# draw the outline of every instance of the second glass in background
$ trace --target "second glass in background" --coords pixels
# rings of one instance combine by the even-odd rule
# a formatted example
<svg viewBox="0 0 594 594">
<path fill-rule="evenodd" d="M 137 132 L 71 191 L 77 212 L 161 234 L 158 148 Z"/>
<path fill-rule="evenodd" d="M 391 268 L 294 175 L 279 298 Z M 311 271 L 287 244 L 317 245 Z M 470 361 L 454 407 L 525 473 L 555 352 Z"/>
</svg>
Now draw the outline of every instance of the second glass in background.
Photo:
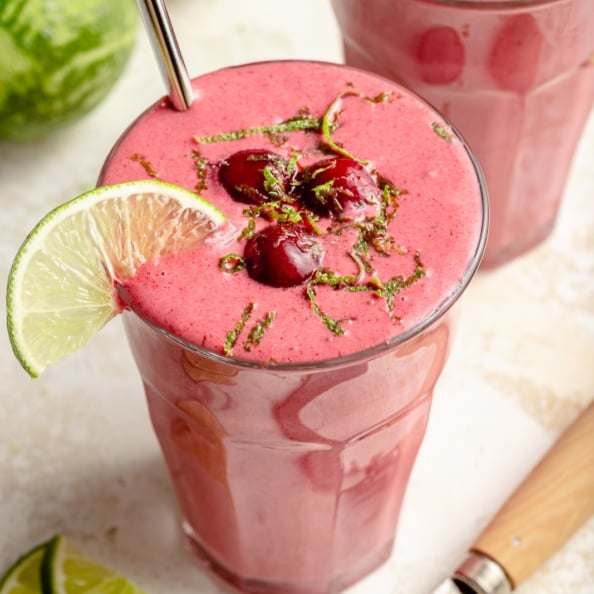
<svg viewBox="0 0 594 594">
<path fill-rule="evenodd" d="M 477 156 L 485 174 L 491 203 L 490 235 L 482 267 L 488 268 L 500 265 L 522 254 L 548 237 L 553 228 L 574 152 L 594 100 L 594 2 L 590 0 L 481 1 L 457 0 L 331 0 L 343 36 L 345 61 L 350 65 L 374 71 L 403 83 L 428 100 L 457 126 Z"/>
</svg>

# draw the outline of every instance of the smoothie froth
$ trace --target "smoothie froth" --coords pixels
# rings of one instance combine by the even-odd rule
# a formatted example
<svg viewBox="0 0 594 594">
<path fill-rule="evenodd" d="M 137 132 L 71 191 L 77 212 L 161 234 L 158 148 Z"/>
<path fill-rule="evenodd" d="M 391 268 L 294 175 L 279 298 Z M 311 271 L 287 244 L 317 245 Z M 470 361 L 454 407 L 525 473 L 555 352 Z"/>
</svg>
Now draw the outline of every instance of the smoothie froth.
<svg viewBox="0 0 594 594">
<path fill-rule="evenodd" d="M 501 265 L 526 252 L 547 238 L 553 229 L 574 152 L 594 100 L 594 3 L 590 0 L 537 0 L 517 2 L 513 0 L 368 0 L 364 4 L 355 0 L 331 0 L 343 36 L 345 61 L 352 66 L 366 69 L 400 82 L 429 101 L 458 128 L 479 160 L 487 182 L 491 207 L 489 239 L 483 262 L 484 268 Z"/>
<path fill-rule="evenodd" d="M 173 334 L 218 353 L 249 302 L 254 304 L 254 320 L 273 310 L 276 317 L 259 346 L 249 351 L 237 347 L 233 354 L 241 358 L 288 363 L 335 358 L 383 343 L 432 315 L 458 286 L 477 248 L 481 218 L 480 187 L 463 144 L 447 130 L 447 125 L 419 99 L 386 80 L 352 70 L 313 63 L 307 65 L 283 62 L 225 70 L 201 77 L 195 82 L 196 101 L 188 112 L 174 112 L 164 100 L 143 114 L 114 150 L 102 174 L 102 184 L 152 176 L 193 189 L 218 206 L 239 230 L 233 241 L 149 263 L 125 286 L 135 309 Z M 300 168 L 329 156 L 321 130 L 300 131 L 283 134 L 250 134 L 241 139 L 212 141 L 195 140 L 283 122 L 304 112 L 321 119 L 337 96 L 354 91 L 358 94 L 343 97 L 332 140 L 367 163 L 367 167 L 390 182 L 400 193 L 388 231 L 395 242 L 388 255 L 372 253 L 369 259 L 382 283 L 397 276 L 408 279 L 422 263 L 424 277 L 396 294 L 392 307 L 371 291 L 353 292 L 316 285 L 316 298 L 322 310 L 341 322 L 344 334 L 336 335 L 316 316 L 302 286 L 281 289 L 254 282 L 247 273 L 222 274 L 218 261 L 228 253 L 242 254 L 246 239 L 236 239 L 246 225 L 245 204 L 234 201 L 217 178 L 215 165 L 237 151 L 249 148 L 267 149 L 288 159 L 297 154 Z M 358 263 L 348 254 L 357 238 L 346 224 L 340 235 L 330 233 L 323 238 L 325 266 L 343 275 L 358 275 Z M 318 227 L 325 231 L 330 222 L 319 220 Z"/>
</svg>

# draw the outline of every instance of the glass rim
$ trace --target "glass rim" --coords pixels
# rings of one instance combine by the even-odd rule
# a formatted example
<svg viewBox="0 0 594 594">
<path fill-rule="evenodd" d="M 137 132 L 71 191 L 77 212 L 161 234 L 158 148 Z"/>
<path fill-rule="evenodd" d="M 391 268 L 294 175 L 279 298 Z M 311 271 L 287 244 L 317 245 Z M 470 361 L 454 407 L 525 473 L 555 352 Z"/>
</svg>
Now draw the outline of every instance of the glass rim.
<svg viewBox="0 0 594 594">
<path fill-rule="evenodd" d="M 454 7 L 463 8 L 475 9 L 479 10 L 484 9 L 500 9 L 504 10 L 508 9 L 537 7 L 552 4 L 558 4 L 570 2 L 572 0 L 481 0 L 419 0 L 422 2 L 430 4 L 436 4 Z"/>
<path fill-rule="evenodd" d="M 405 331 L 398 333 L 381 343 L 337 357 L 287 363 L 265 362 L 225 355 L 212 351 L 173 334 L 141 314 L 132 307 L 129 296 L 120 284 L 115 284 L 120 298 L 126 306 L 124 313 L 128 312 L 175 344 L 217 362 L 240 368 L 287 372 L 292 371 L 312 371 L 333 369 L 375 358 L 418 336 L 446 314 L 462 295 L 477 271 L 485 250 L 489 226 L 489 204 L 487 186 L 483 173 L 477 158 L 462 135 L 447 117 L 446 117 L 425 99 L 410 89 L 399 83 L 377 74 L 368 72 L 361 69 L 343 64 L 313 60 L 284 60 L 280 59 L 230 66 L 219 70 L 231 70 L 245 66 L 277 62 L 300 62 L 324 64 L 362 71 L 375 78 L 384 79 L 394 86 L 400 87 L 423 103 L 431 110 L 437 113 L 450 127 L 454 135 L 461 143 L 470 161 L 475 174 L 480 193 L 481 220 L 478 238 L 472 255 L 460 280 L 442 302 L 425 317 Z"/>
</svg>

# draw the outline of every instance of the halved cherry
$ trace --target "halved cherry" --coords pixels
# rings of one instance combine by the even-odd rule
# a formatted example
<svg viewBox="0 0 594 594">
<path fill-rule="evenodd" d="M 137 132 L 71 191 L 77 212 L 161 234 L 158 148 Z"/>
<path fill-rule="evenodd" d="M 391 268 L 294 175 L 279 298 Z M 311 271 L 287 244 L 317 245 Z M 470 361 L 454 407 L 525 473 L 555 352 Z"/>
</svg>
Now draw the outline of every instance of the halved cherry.
<svg viewBox="0 0 594 594">
<path fill-rule="evenodd" d="M 490 53 L 488 66 L 490 74 L 497 82 L 501 88 L 520 93 L 525 93 L 533 87 L 536 81 L 538 60 L 543 42 L 543 35 L 536 19 L 531 14 L 520 14 L 515 16 L 507 18 L 501 26 Z"/>
</svg>

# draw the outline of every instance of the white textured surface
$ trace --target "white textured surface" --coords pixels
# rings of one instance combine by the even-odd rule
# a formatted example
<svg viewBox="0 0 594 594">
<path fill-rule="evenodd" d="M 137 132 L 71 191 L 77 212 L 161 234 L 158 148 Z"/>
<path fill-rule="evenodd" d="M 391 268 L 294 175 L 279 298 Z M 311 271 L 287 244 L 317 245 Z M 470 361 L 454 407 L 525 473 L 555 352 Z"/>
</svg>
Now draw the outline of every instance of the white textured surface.
<svg viewBox="0 0 594 594">
<path fill-rule="evenodd" d="M 350 590 L 349 594 L 427 594 L 458 562 L 475 536 L 559 433 L 594 396 L 594 120 L 592 116 L 579 148 L 555 233 L 543 246 L 503 269 L 478 275 L 465 297 L 459 336 L 449 364 L 437 390 L 430 425 L 408 492 L 394 555 L 380 570 Z M 147 419 L 141 388 L 118 320 L 108 325 L 82 352 L 50 369 L 39 380 L 30 380 L 13 357 L 4 331 L 0 338 L 0 572 L 20 553 L 55 532 L 63 532 L 88 553 L 134 579 L 153 594 L 217 594 L 227 591 L 186 552 L 178 527 L 172 491 Z M 128 122 L 143 108 L 165 92 L 147 40 L 142 34 L 128 71 L 106 102 L 87 119 L 40 143 L 0 144 L 0 281 L 3 287 L 12 258 L 28 229 L 53 206 L 93 186 L 104 155 Z M 341 60 L 340 43 L 328 3 L 308 0 L 292 4 L 270 0 L 169 0 L 169 7 L 190 72 L 196 74 L 233 63 L 286 57 Z M 518 590 L 518 594 L 594 594 L 594 517 L 540 570 Z"/>
</svg>

